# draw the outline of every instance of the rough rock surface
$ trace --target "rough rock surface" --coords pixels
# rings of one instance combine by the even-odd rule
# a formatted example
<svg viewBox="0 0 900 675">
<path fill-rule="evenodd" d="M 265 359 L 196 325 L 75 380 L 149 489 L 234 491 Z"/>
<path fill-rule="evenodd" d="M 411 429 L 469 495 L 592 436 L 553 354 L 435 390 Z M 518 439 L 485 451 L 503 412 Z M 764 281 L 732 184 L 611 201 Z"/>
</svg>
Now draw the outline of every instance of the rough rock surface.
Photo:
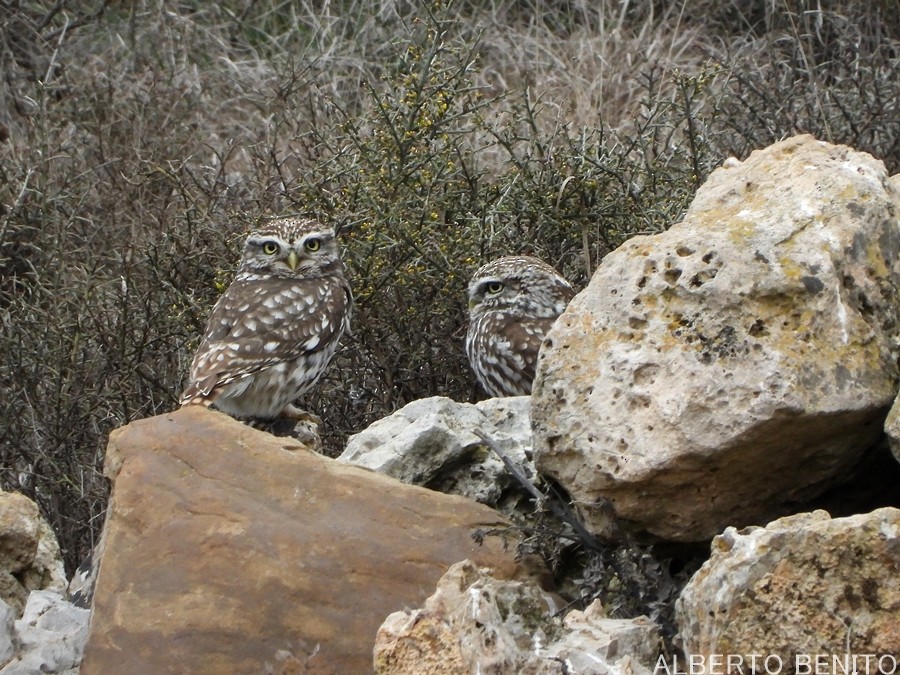
<svg viewBox="0 0 900 675">
<path fill-rule="evenodd" d="M 421 675 L 425 673 L 480 673 L 484 675 L 563 675 L 603 675 L 608 672 L 648 674 L 658 655 L 660 642 L 657 628 L 649 619 L 615 620 L 604 617 L 598 602 L 584 612 L 572 611 L 563 622 L 553 617 L 554 599 L 532 583 L 496 579 L 471 561 L 464 561 L 450 568 L 422 609 L 401 611 L 390 615 L 379 629 L 374 654 L 375 672 L 385 675 Z"/>
<path fill-rule="evenodd" d="M 29 596 L 22 618 L 9 625 L 4 622 L 5 634 L 0 640 L 0 644 L 5 644 L 7 639 L 13 650 L 1 661 L 6 664 L 0 671 L 0 675 L 22 675 L 26 673 L 50 673 L 73 674 L 78 672 L 88 631 L 89 610 L 73 606 L 64 596 L 54 591 L 33 591 Z"/>
<path fill-rule="evenodd" d="M 658 235 L 633 238 L 605 258 L 586 289 L 574 299 L 546 339 L 531 400 L 537 470 L 558 480 L 581 508 L 589 529 L 612 536 L 617 526 L 673 541 L 701 541 L 732 525 L 761 524 L 791 511 L 842 479 L 878 437 L 900 380 L 895 348 L 900 310 L 900 186 L 889 180 L 883 164 L 869 155 L 800 135 L 751 154 L 745 162 L 729 161 L 702 185 L 683 222 Z"/>
<path fill-rule="evenodd" d="M 433 397 L 415 401 L 350 438 L 339 460 L 386 474 L 407 483 L 424 486 L 444 493 L 458 494 L 499 509 L 510 514 L 526 495 L 506 470 L 500 458 L 485 447 L 485 443 L 473 432 L 479 429 L 496 442 L 502 452 L 530 477 L 535 476 L 531 456 L 530 397 L 490 398 L 475 404 L 459 403 L 444 397 Z"/>
<path fill-rule="evenodd" d="M 885 431 L 889 440 L 891 450 L 895 458 L 900 462 L 900 397 L 898 397 L 891 408 L 885 422 Z"/>
<path fill-rule="evenodd" d="M 779 519 L 763 528 L 752 527 L 741 531 L 730 528 L 713 540 L 711 556 L 684 589 L 675 607 L 684 653 L 708 657 L 714 654 L 742 655 L 761 654 L 778 656 L 784 664 L 794 664 L 796 656 L 857 654 L 900 655 L 900 509 L 884 508 L 870 513 L 832 520 L 824 510 Z"/>
<path fill-rule="evenodd" d="M 889 440 L 891 450 L 895 458 L 900 462 L 900 395 L 895 400 L 886 420 L 885 425 L 885 431 Z M 891 177 L 890 181 L 897 192 L 900 192 L 900 174 Z"/>
<path fill-rule="evenodd" d="M 16 618 L 15 611 L 4 601 L 0 599 L 0 666 L 4 666 L 15 657 L 16 653 L 15 622 Z"/>
<path fill-rule="evenodd" d="M 67 583 L 58 543 L 51 529 L 40 515 L 37 505 L 27 497 L 18 493 L 0 492 L 0 597 L 20 616 L 32 590 L 52 590 L 64 592 Z"/>
<path fill-rule="evenodd" d="M 406 606 L 420 606 L 450 564 L 471 557 L 506 578 L 519 569 L 498 538 L 488 537 L 480 547 L 470 536 L 475 528 L 497 526 L 505 521 L 493 510 L 457 496 L 442 495 L 312 453 L 293 440 L 280 439 L 198 406 L 129 424 L 111 435 L 105 469 L 114 482 L 99 560 L 89 638 L 82 666 L 82 673 L 259 673 L 268 672 L 363 673 L 371 670 L 374 635 L 385 616 Z"/>
</svg>

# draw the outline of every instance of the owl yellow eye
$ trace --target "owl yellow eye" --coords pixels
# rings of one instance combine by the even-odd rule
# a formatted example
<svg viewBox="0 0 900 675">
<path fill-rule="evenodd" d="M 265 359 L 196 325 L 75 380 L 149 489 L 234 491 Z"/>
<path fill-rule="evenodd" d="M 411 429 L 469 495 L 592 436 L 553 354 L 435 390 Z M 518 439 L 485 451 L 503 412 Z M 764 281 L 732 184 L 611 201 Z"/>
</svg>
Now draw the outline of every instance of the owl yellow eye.
<svg viewBox="0 0 900 675">
<path fill-rule="evenodd" d="M 309 252 L 316 252 L 320 250 L 321 246 L 321 239 L 313 237 L 308 239 L 304 242 L 304 248 Z"/>
<path fill-rule="evenodd" d="M 486 289 L 488 294 L 494 295 L 500 293 L 503 289 L 505 285 L 501 282 L 497 281 L 493 281 L 488 283 Z"/>
<path fill-rule="evenodd" d="M 277 243 L 273 241 L 267 241 L 263 243 L 262 248 L 263 252 L 268 255 L 275 255 L 279 251 L 279 247 Z"/>
</svg>

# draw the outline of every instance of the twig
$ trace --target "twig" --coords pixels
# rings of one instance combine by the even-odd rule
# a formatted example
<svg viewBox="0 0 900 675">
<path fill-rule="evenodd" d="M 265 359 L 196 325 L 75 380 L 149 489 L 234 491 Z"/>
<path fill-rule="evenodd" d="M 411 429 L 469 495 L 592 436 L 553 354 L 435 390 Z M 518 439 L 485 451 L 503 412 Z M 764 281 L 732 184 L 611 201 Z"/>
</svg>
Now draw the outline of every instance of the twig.
<svg viewBox="0 0 900 675">
<path fill-rule="evenodd" d="M 619 535 L 622 539 L 619 546 L 606 545 L 584 527 L 575 514 L 562 497 L 551 487 L 552 499 L 543 493 L 525 476 L 523 471 L 502 451 L 496 443 L 479 428 L 473 432 L 500 458 L 511 475 L 537 500 L 539 505 L 546 505 L 552 514 L 570 526 L 585 546 L 599 554 L 601 560 L 611 568 L 633 597 L 640 600 L 643 596 L 641 585 L 623 566 L 616 558 L 616 553 L 621 547 L 634 548 L 635 544 L 628 534 L 620 531 Z"/>
<path fill-rule="evenodd" d="M 550 499 L 542 492 L 525 476 L 523 471 L 500 449 L 496 442 L 481 430 L 477 429 L 473 432 L 486 444 L 488 448 L 498 456 L 514 479 L 522 485 L 528 493 L 534 497 L 539 505 L 545 505 L 556 516 L 571 527 L 588 548 L 597 551 L 603 551 L 606 547 L 591 533 L 583 526 L 569 506 L 560 498 Z"/>
</svg>

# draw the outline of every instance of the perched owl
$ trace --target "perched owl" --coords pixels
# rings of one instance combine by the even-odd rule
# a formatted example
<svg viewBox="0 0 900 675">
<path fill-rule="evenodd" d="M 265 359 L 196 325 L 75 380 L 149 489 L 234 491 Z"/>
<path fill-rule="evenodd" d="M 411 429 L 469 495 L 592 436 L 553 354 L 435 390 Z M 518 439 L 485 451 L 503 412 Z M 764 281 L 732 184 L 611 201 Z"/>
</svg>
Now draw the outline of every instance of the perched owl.
<svg viewBox="0 0 900 675">
<path fill-rule="evenodd" d="M 214 407 L 235 417 L 269 420 L 279 417 L 302 419 L 307 417 L 290 403 L 313 385 L 325 370 L 349 324 L 352 302 L 351 290 L 344 276 L 337 243 L 332 229 L 311 219 L 283 218 L 262 225 L 247 237 L 240 266 L 235 278 L 213 308 L 201 343 L 192 363 L 189 382 L 181 397 L 181 405 L 198 404 Z"/>
<path fill-rule="evenodd" d="M 549 329 L 575 294 L 568 282 L 546 263 L 529 256 L 511 256 L 498 259 L 483 266 L 473 276 L 468 287 L 469 307 L 469 324 L 465 344 L 468 359 L 478 381 L 489 395 L 495 397 L 530 394 L 540 346 Z"/>
</svg>

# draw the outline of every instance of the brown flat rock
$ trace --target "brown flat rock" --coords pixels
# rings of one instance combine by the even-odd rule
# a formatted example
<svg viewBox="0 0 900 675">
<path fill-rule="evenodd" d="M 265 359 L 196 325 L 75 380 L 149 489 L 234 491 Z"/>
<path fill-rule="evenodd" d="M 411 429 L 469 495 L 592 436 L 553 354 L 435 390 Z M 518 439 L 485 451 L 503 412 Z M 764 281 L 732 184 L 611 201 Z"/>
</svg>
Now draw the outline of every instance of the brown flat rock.
<svg viewBox="0 0 900 675">
<path fill-rule="evenodd" d="M 422 605 L 450 564 L 467 558 L 509 579 L 519 568 L 496 536 L 477 544 L 471 534 L 506 522 L 495 511 L 460 497 L 440 494 L 312 453 L 298 443 L 254 430 L 219 413 L 195 407 L 129 424 L 111 435 L 105 469 L 115 482 L 107 516 L 89 636 L 81 671 L 82 675 L 159 673 L 371 673 L 375 632 L 389 613 Z"/>
</svg>

